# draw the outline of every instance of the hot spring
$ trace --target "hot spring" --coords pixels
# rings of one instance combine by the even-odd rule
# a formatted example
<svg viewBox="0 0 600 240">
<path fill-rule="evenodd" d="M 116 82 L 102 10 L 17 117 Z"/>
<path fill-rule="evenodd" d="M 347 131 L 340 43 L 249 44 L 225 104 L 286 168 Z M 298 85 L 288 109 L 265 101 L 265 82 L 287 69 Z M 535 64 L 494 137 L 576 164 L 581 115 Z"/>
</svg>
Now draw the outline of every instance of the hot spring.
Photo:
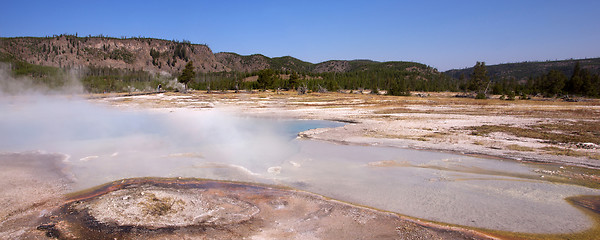
<svg viewBox="0 0 600 240">
<path fill-rule="evenodd" d="M 60 153 L 63 157 L 63 170 L 71 177 L 73 192 L 119 179 L 137 177 L 180 177 L 238 181 L 279 185 L 300 189 L 343 201 L 429 220 L 499 230 L 542 233 L 582 231 L 594 225 L 588 216 L 566 202 L 564 198 L 577 195 L 600 195 L 599 190 L 579 186 L 554 183 L 539 179 L 538 166 L 513 161 L 473 157 L 447 153 L 386 147 L 345 145 L 297 138 L 298 133 L 309 129 L 341 127 L 343 123 L 324 121 L 244 117 L 221 112 L 217 109 L 163 109 L 159 110 L 139 109 L 117 109 L 80 100 L 57 97 L 7 97 L 0 101 L 0 134 L 0 153 Z"/>
</svg>

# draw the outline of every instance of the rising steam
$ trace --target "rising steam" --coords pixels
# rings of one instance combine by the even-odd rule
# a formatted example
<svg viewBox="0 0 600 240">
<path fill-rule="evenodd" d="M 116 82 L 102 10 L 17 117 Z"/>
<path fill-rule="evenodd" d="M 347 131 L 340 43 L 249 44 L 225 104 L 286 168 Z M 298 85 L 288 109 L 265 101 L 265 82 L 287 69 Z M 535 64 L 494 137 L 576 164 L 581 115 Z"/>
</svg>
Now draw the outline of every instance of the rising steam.
<svg viewBox="0 0 600 240">
<path fill-rule="evenodd" d="M 5 96 L 32 95 L 68 95 L 83 94 L 84 90 L 83 86 L 77 77 L 80 70 L 74 69 L 68 70 L 66 74 L 59 74 L 60 82 L 60 86 L 50 87 L 47 83 L 45 84 L 25 76 L 16 77 L 11 74 L 10 65 L 4 63 L 0 63 L 0 97 Z"/>
<path fill-rule="evenodd" d="M 170 112 L 150 112 L 139 109 L 118 109 L 88 101 L 74 94 L 84 93 L 75 73 L 71 73 L 67 84 L 58 90 L 38 85 L 30 78 L 9 76 L 6 66 L 0 73 L 1 79 L 0 112 L 4 113 L 0 121 L 0 152 L 41 151 L 51 153 L 61 153 L 69 156 L 65 161 L 78 180 L 76 187 L 83 188 L 122 178 L 151 176 L 172 177 L 176 176 L 255 181 L 268 173 L 269 168 L 280 165 L 284 160 L 297 151 L 297 146 L 289 143 L 296 135 L 290 135 L 285 121 L 244 118 L 234 116 L 214 110 L 203 111 L 185 110 Z"/>
</svg>

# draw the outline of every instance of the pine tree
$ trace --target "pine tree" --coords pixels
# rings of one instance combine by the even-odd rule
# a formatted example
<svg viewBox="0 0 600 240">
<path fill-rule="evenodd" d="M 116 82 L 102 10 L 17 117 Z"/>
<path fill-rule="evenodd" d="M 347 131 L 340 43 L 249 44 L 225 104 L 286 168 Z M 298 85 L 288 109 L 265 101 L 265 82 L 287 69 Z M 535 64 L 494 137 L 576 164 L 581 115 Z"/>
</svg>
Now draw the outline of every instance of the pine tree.
<svg viewBox="0 0 600 240">
<path fill-rule="evenodd" d="M 470 81 L 468 85 L 468 89 L 476 92 L 477 94 L 477 98 L 485 98 L 486 90 L 487 92 L 486 86 L 489 82 L 489 78 L 487 75 L 487 70 L 485 66 L 485 62 L 477 62 L 473 70 Z"/>
<path fill-rule="evenodd" d="M 195 77 L 195 73 L 193 63 L 193 61 L 189 61 L 186 65 L 184 69 L 178 79 L 179 82 L 184 84 L 184 90 L 187 90 L 187 86 L 190 81 Z"/>
<path fill-rule="evenodd" d="M 390 88 L 387 93 L 388 95 L 401 96 L 410 96 L 410 92 L 407 88 L 405 80 L 401 79 L 403 80 L 393 80 L 392 79 Z"/>
<path fill-rule="evenodd" d="M 547 96 L 553 96 L 559 94 L 561 94 L 564 87 L 567 80 L 567 77 L 561 72 L 557 70 L 552 70 L 544 77 L 543 82 L 544 88 L 543 88 L 545 91 Z"/>
<path fill-rule="evenodd" d="M 289 81 L 289 88 L 292 89 L 296 89 L 299 83 L 299 76 L 297 72 L 293 71 L 290 76 Z"/>
<path fill-rule="evenodd" d="M 570 79 L 565 83 L 565 88 L 564 86 L 565 91 L 571 94 L 577 94 L 582 93 L 582 88 L 584 84 L 584 80 L 582 78 L 582 70 L 579 62 L 577 62 L 574 68 L 573 73 Z"/>
<path fill-rule="evenodd" d="M 262 88 L 266 90 L 267 88 L 271 88 L 273 84 L 275 79 L 274 74 L 275 74 L 273 70 L 269 69 L 263 69 L 258 72 L 258 77 L 257 82 L 260 86 Z"/>
</svg>

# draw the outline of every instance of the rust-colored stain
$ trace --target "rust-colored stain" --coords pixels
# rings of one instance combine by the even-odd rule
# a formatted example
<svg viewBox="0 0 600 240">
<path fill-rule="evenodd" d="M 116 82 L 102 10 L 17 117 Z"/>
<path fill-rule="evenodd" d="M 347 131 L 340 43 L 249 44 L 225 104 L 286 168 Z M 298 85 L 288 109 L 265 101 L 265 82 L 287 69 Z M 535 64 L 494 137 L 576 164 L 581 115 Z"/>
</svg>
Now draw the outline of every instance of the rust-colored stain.
<svg viewBox="0 0 600 240">
<path fill-rule="evenodd" d="M 576 197 L 572 197 L 567 199 L 576 205 L 590 210 L 597 214 L 600 214 L 600 196 L 578 196 Z"/>
<path fill-rule="evenodd" d="M 38 227 L 39 233 L 51 238 L 66 239 L 237 239 L 247 238 L 270 239 L 371 239 L 377 238 L 390 239 L 490 239 L 491 237 L 474 231 L 419 221 L 394 214 L 356 206 L 325 198 L 315 194 L 272 186 L 196 179 L 160 178 L 136 178 L 117 181 L 69 197 L 65 204 L 49 215 L 43 218 Z"/>
</svg>

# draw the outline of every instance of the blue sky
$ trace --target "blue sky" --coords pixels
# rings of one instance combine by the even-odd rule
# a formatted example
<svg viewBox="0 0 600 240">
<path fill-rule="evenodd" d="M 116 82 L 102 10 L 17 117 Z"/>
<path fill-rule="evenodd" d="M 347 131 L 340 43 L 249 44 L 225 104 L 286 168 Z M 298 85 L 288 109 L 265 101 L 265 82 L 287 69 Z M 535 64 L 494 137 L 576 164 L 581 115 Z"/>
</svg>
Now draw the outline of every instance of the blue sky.
<svg viewBox="0 0 600 240">
<path fill-rule="evenodd" d="M 188 40 L 194 43 L 206 44 L 215 52 L 234 52 L 244 55 L 259 53 L 272 57 L 289 55 L 307 61 L 315 63 L 333 59 L 370 59 L 378 61 L 416 61 L 444 70 L 474 66 L 476 61 L 485 61 L 488 65 L 510 62 L 600 57 L 600 1 L 507 0 L 439 1 L 382 1 L 376 0 L 350 1 L 117 1 L 4 1 L 0 10 L 0 37 L 25 36 L 48 36 L 64 33 L 87 35 L 128 36 L 141 36 L 165 39 Z"/>
</svg>

